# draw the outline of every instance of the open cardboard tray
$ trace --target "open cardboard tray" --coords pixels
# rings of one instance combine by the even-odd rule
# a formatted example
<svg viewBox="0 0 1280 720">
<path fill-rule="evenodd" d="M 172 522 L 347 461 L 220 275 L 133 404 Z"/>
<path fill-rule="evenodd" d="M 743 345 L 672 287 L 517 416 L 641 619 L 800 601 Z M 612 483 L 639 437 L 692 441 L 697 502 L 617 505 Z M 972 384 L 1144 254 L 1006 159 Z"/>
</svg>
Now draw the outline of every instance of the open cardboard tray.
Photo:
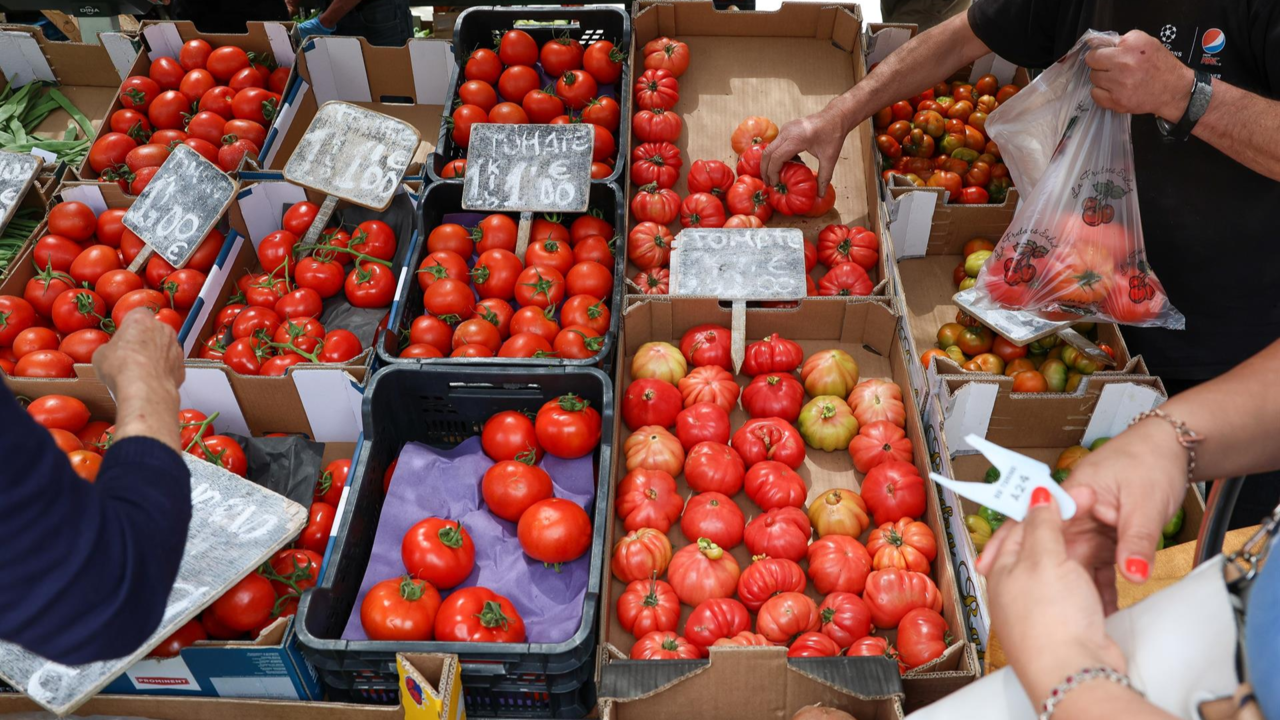
<svg viewBox="0 0 1280 720">
<path fill-rule="evenodd" d="M 601 720 L 649 720 L 662 717 L 696 717 L 702 720 L 774 720 L 791 717 L 803 707 L 815 705 L 842 710 L 861 720 L 899 720 L 903 714 L 901 681 L 893 662 L 883 658 L 786 658 L 784 648 L 749 647 L 745 648 L 712 648 L 709 660 L 667 661 L 660 662 L 618 661 L 602 669 L 600 712 Z"/>
<path fill-rule="evenodd" d="M 614 286 L 611 296 L 603 299 L 610 312 L 610 326 L 601 349 L 594 355 L 586 359 L 551 358 L 505 358 L 501 357 L 469 358 L 400 358 L 400 331 L 407 331 L 414 321 L 425 313 L 423 292 L 414 274 L 428 253 L 427 242 L 418 243 L 406 262 L 407 278 L 400 283 L 387 326 L 397 331 L 384 333 L 377 345 L 379 364 L 394 366 L 461 365 L 473 367 L 498 365 L 532 367 L 603 366 L 608 369 L 616 346 L 623 301 L 621 274 L 625 258 L 615 246 L 614 266 L 609 269 L 614 275 Z M 426 238 L 441 223 L 444 215 L 466 212 L 461 208 L 463 180 L 424 182 L 428 187 L 421 203 L 421 233 Z M 589 210 L 598 212 L 616 228 L 624 225 L 626 213 L 623 199 L 617 186 L 603 181 L 592 181 L 589 188 Z M 566 226 L 579 215 L 562 215 Z M 468 257 L 467 264 L 474 267 L 475 257 Z M 512 300 L 512 307 L 518 311 L 520 306 Z"/>
<path fill-rule="evenodd" d="M 934 471 L 957 480 L 981 482 L 991 463 L 963 440 L 970 432 L 1052 466 L 1061 451 L 1072 445 L 1088 444 L 1098 437 L 1111 437 L 1121 432 L 1135 415 L 1163 402 L 1167 393 L 1158 377 L 1142 375 L 1086 377 L 1078 393 L 1013 393 L 1008 383 L 995 383 L 970 375 L 942 377 L 938 392 L 930 399 L 924 415 L 930 447 L 939 449 L 930 455 Z M 947 543 L 954 550 L 956 569 L 966 607 L 965 617 L 969 639 L 985 651 L 989 628 L 986 582 L 974 569 L 978 553 L 964 525 L 964 515 L 977 513 L 980 505 L 942 487 L 943 516 L 948 519 Z M 1167 546 L 1195 541 L 1205 513 L 1204 498 L 1193 484 L 1183 501 L 1184 523 L 1179 533 L 1167 541 Z"/>
<path fill-rule="evenodd" d="M 12 81 L 21 86 L 35 80 L 56 82 L 58 90 L 85 115 L 94 129 L 107 123 L 108 113 L 117 94 L 122 78 L 108 51 L 101 45 L 49 41 L 38 28 L 28 25 L 2 25 L 0 29 L 7 34 L 3 44 L 13 43 L 14 47 L 3 55 L 3 61 L 0 65 L 0 89 Z M 67 165 L 46 161 L 31 190 L 47 203 L 52 198 L 58 181 L 66 174 Z M 59 108 L 48 115 L 32 134 L 60 140 L 69 125 L 79 127 L 67 112 Z M 82 130 L 76 137 L 84 137 Z"/>
<path fill-rule="evenodd" d="M 924 408 L 928 394 L 935 391 L 940 375 L 963 375 L 987 379 L 998 377 L 990 374 L 966 371 L 949 358 L 935 358 L 927 369 L 919 361 L 921 354 L 936 346 L 937 331 L 943 324 L 955 322 L 959 308 L 952 299 L 957 291 L 952 275 L 956 266 L 963 262 L 962 248 L 970 239 L 981 238 L 997 243 L 1007 226 L 1008 219 L 984 206 L 975 206 L 955 231 L 944 236 L 936 235 L 928 242 L 925 256 L 897 259 L 897 291 L 893 297 L 908 329 L 912 361 L 909 366 L 912 376 L 912 389 L 919 407 Z M 1116 353 L 1116 367 L 1097 371 L 1094 375 L 1101 377 L 1122 374 L 1148 374 L 1140 357 L 1132 357 L 1117 325 L 1108 323 L 1098 323 L 1098 342 L 1108 344 Z"/>
<path fill-rule="evenodd" d="M 748 309 L 745 329 L 749 338 L 766 337 L 775 331 L 799 343 L 806 355 L 832 348 L 845 350 L 858 362 L 861 378 L 887 378 L 906 388 L 909 380 L 896 332 L 898 319 L 881 301 L 809 298 L 792 310 Z M 631 381 L 630 364 L 636 350 L 647 341 L 663 341 L 678 345 L 685 331 L 704 322 L 730 326 L 730 311 L 713 299 L 654 298 L 630 304 L 623 319 L 623 342 L 617 367 L 615 386 L 621 394 Z M 908 407 L 906 430 L 913 443 L 915 463 L 925 479 L 927 506 L 921 521 L 928 523 L 938 541 L 939 551 L 930 574 L 943 598 L 943 614 L 953 631 L 963 627 L 955 579 L 944 543 L 944 526 L 935 486 L 928 478 L 928 453 L 918 412 Z M 980 673 L 972 646 L 963 640 L 950 646 L 939 660 L 916 669 L 903 678 L 908 711 L 925 705 L 972 681 Z M 810 487 L 809 500 L 830 488 L 859 489 L 862 475 L 854 471 L 847 451 L 828 453 L 808 448 L 805 463 L 798 471 Z M 601 663 L 628 658 L 634 637 L 623 629 L 615 617 L 616 599 L 626 586 L 611 575 L 603 587 L 601 621 Z M 734 498 L 749 519 L 760 513 L 756 505 L 742 491 Z M 611 514 L 607 548 L 625 533 L 617 514 Z M 615 447 L 621 447 L 630 432 L 618 415 L 615 419 Z M 676 550 L 688 544 L 676 523 L 667 534 Z M 741 568 L 750 564 L 750 556 L 744 544 L 731 551 Z M 749 417 L 739 405 L 731 415 L 731 427 L 737 430 Z M 617 481 L 626 475 L 625 454 L 616 453 L 614 477 Z M 687 498 L 691 493 L 682 476 L 677 480 L 681 495 Z M 683 605 L 680 629 L 693 608 Z M 823 597 L 809 587 L 807 593 L 819 603 Z M 749 379 L 739 374 L 738 383 L 745 386 Z"/>
<path fill-rule="evenodd" d="M 260 167 L 271 170 L 282 170 L 313 119 L 319 107 L 329 101 L 344 101 L 405 121 L 418 130 L 421 140 L 409 166 L 408 175 L 420 175 L 430 162 L 435 149 L 447 96 L 452 65 L 449 44 L 441 40 L 411 38 L 401 47 L 372 46 L 365 38 L 313 36 L 302 43 L 293 78 L 284 95 L 278 118 L 270 130 L 259 158 Z"/>
<path fill-rule="evenodd" d="M 247 22 L 247 33 L 231 34 L 200 33 L 191 21 L 143 21 L 138 39 L 144 44 L 128 74 L 147 76 L 152 60 L 157 57 L 168 57 L 176 59 L 183 43 L 193 39 L 204 39 L 215 48 L 225 45 L 233 45 L 259 57 L 271 55 L 280 66 L 292 67 L 294 63 L 294 51 L 289 35 L 290 23 L 268 22 Z M 123 107 L 119 98 L 120 79 L 116 79 L 108 106 L 101 118 L 109 133 L 108 120 L 111 114 Z M 99 176 L 91 167 L 87 158 L 75 171 L 81 180 L 96 180 Z M 249 161 L 247 155 L 241 166 Z M 100 126 L 98 136 L 104 133 Z"/>
<path fill-rule="evenodd" d="M 38 227 L 27 236 L 7 267 L 0 269 L 0 282 L 7 278 L 10 272 L 17 267 L 20 260 L 27 252 L 38 238 L 44 234 L 45 226 L 43 219 L 47 214 L 47 200 L 38 186 L 41 178 L 37 177 L 36 181 L 23 196 L 19 203 L 15 213 L 28 209 L 37 211 L 42 220 Z M 56 189 L 59 185 L 55 179 L 48 182 L 52 188 Z"/>
<path fill-rule="evenodd" d="M 223 284 L 229 271 L 229 258 L 234 250 L 235 242 L 224 219 L 217 227 L 227 236 L 214 266 L 210 271 L 197 299 L 187 314 L 177 340 L 184 345 L 184 352 L 189 352 L 196 344 L 195 328 L 199 327 L 211 313 L 211 301 Z M 89 206 L 97 215 L 109 208 L 129 208 L 136 198 L 125 194 L 115 183 L 67 182 L 58 185 L 56 197 L 51 201 L 51 205 L 64 201 L 79 201 Z M 28 281 L 37 274 L 31 255 L 34 243 L 29 241 L 27 245 L 10 263 L 7 274 L 0 286 L 0 294 L 21 296 Z M 4 380 L 12 387 L 34 383 L 53 386 L 75 382 L 71 379 L 52 379 L 18 378 L 5 375 Z M 90 364 L 78 364 L 74 367 L 78 377 L 96 377 Z M 37 239 L 46 234 L 47 219 L 32 235 Z"/>
<path fill-rule="evenodd" d="M 680 79 L 680 99 L 674 109 L 683 119 L 683 129 L 676 143 L 685 162 L 674 190 L 682 198 L 688 195 L 687 174 L 694 160 L 720 160 L 736 170 L 737 157 L 729 143 L 730 134 L 749 115 L 765 115 L 779 126 L 818 111 L 864 77 L 860 11 L 855 5 L 828 7 L 805 3 L 785 3 L 775 12 L 716 10 L 711 2 L 637 2 L 633 23 L 636 49 L 662 35 L 688 43 L 692 60 L 688 70 Z M 869 273 L 876 288 L 874 294 L 886 294 L 890 253 L 880 221 L 876 184 L 878 170 L 870 120 L 859 125 L 845 141 L 832 181 L 837 195 L 834 209 L 819 218 L 788 217 L 775 212 L 767 226 L 800 228 L 808 241 L 816 243 L 819 230 L 833 223 L 866 227 L 882 238 L 879 265 Z M 639 187 L 630 181 L 628 161 L 625 195 L 628 204 Z M 626 276 L 633 279 L 641 269 L 628 261 Z M 827 269 L 819 264 L 810 274 L 815 283 Z M 674 235 L 682 229 L 678 221 L 669 226 Z M 644 60 L 635 50 L 632 63 Z M 816 170 L 814 159 L 806 158 L 808 166 Z M 628 294 L 640 292 L 628 285 Z"/>
<path fill-rule="evenodd" d="M 228 376 L 238 398 L 267 392 L 275 399 L 274 412 L 299 413 L 308 419 L 318 441 L 357 435 L 361 426 L 361 387 L 366 379 L 379 338 L 376 334 L 369 346 L 357 357 L 345 363 L 302 363 L 292 368 L 282 377 L 248 376 L 229 371 Z M 225 278 L 210 299 L 211 310 L 193 330 L 188 343 L 188 364 L 195 367 L 225 367 L 222 363 L 198 359 L 198 348 L 217 332 L 217 313 L 238 290 L 236 280 L 247 273 L 260 272 L 255 246 L 267 235 L 280 229 L 283 213 L 291 203 L 308 200 L 318 205 L 325 199 L 322 194 L 286 182 L 278 174 L 246 173 L 239 191 L 229 210 L 230 236 L 236 241 L 227 261 Z M 397 237 L 397 248 L 392 270 L 402 285 L 405 281 L 404 264 L 418 243 L 421 232 L 418 224 L 417 199 L 402 186 L 393 199 L 392 207 L 411 214 L 414 219 L 414 229 L 411 235 Z M 348 204 L 340 202 L 335 217 L 339 217 Z"/>
</svg>

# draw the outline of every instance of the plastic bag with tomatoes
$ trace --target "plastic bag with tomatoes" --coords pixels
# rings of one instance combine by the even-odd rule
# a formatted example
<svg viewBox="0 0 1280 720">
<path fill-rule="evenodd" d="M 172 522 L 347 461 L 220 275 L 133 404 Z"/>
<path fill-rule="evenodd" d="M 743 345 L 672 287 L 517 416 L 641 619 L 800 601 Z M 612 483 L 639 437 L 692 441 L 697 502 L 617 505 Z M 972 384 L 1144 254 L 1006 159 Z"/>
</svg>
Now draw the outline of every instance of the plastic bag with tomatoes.
<svg viewBox="0 0 1280 720">
<path fill-rule="evenodd" d="M 1085 56 L 1094 47 L 1116 45 L 1118 34 L 1087 31 L 1070 52 L 1025 89 L 995 110 L 987 120 L 987 130 L 1000 147 L 1016 183 L 1026 195 L 977 280 L 979 306 L 1030 311 L 1055 320 L 1103 321 L 1181 330 L 1186 322 L 1170 301 L 1146 258 L 1137 193 L 1129 115 L 1103 109 L 1094 104 Z"/>
</svg>

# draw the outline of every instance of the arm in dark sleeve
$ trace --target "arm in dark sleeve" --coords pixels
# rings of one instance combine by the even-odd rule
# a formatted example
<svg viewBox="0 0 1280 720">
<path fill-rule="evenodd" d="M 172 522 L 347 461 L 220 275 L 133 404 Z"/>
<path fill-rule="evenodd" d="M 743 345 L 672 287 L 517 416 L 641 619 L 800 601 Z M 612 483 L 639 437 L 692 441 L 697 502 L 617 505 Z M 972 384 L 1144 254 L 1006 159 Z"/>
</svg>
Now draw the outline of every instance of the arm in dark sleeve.
<svg viewBox="0 0 1280 720">
<path fill-rule="evenodd" d="M 78 478 L 48 432 L 33 421 L 8 392 L 0 392 L 0 507 L 0 533 L 5 546 L 5 582 L 0 583 L 0 637 L 62 664 L 79 664 L 127 655 L 137 649 L 158 627 L 183 554 L 191 515 L 189 471 L 177 452 L 152 438 L 134 437 L 118 441 L 106 453 L 95 484 Z"/>
<path fill-rule="evenodd" d="M 1046 68 L 1059 58 L 1055 48 L 1055 38 L 1062 20 L 1060 10 L 1064 0 L 974 0 L 968 11 L 968 18 L 972 31 L 983 43 L 1004 60 L 1026 67 Z"/>
</svg>

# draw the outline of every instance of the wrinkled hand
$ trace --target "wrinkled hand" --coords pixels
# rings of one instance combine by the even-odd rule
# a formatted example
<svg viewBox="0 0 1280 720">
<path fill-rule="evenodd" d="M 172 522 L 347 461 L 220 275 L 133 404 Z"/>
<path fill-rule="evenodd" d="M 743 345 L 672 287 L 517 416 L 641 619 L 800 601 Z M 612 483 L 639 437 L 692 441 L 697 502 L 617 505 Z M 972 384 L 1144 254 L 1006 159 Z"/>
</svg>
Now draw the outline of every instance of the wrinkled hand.
<svg viewBox="0 0 1280 720">
<path fill-rule="evenodd" d="M 179 451 L 179 436 L 177 418 L 180 402 L 179 389 L 184 379 L 183 353 L 172 328 L 160 321 L 147 308 L 137 308 L 123 318 L 112 339 L 93 354 L 93 366 L 116 400 L 117 406 L 115 438 L 122 439 L 132 436 L 152 437 Z"/>
<path fill-rule="evenodd" d="M 1091 69 L 1090 78 L 1094 86 L 1092 97 L 1099 106 L 1114 111 L 1132 114 L 1155 114 L 1174 124 L 1183 116 L 1190 99 L 1194 72 L 1180 61 L 1155 38 L 1136 29 L 1122 36 L 1115 47 L 1098 47 L 1086 55 L 1085 62 Z"/>
<path fill-rule="evenodd" d="M 1069 557 L 1060 512 L 1048 491 L 1039 487 L 1032 495 L 1028 515 L 1022 523 L 1004 523 L 999 542 L 989 541 L 983 554 L 993 629 L 998 633 L 1004 651 L 1033 704 L 1040 703 L 1059 682 L 1082 668 L 1105 665 L 1125 673 L 1125 658 L 1113 640 L 1105 632 L 1102 600 L 1092 584 L 1089 571 Z"/>
<path fill-rule="evenodd" d="M 1126 578 L 1135 583 L 1145 582 L 1149 575 L 1162 528 L 1182 503 L 1186 490 L 1186 451 L 1178 445 L 1170 428 L 1161 420 L 1146 420 L 1123 432 L 1080 461 L 1063 485 L 1077 503 L 1077 513 L 1062 526 L 1067 555 L 1089 572 L 1108 614 L 1116 610 L 1115 567 L 1119 567 Z M 980 572 L 989 573 L 999 545 L 1008 531 L 1002 526 L 988 543 L 977 565 Z"/>
<path fill-rule="evenodd" d="M 778 177 L 784 163 L 791 160 L 802 151 L 807 151 L 818 160 L 818 192 L 823 193 L 830 182 L 845 139 L 849 131 L 839 111 L 829 105 L 823 110 L 808 116 L 790 121 L 782 125 L 777 136 L 764 151 L 761 162 L 762 176 L 767 184 L 772 185 L 778 183 Z"/>
</svg>

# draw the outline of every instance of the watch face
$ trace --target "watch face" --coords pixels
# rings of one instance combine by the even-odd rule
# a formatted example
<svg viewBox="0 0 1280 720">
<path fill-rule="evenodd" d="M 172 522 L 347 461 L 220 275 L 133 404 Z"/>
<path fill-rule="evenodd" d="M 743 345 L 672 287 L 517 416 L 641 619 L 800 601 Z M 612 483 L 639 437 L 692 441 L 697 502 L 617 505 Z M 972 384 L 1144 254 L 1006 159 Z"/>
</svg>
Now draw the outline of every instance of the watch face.
<svg viewBox="0 0 1280 720">
<path fill-rule="evenodd" d="M 1192 94 L 1188 109 L 1188 114 L 1193 122 L 1201 118 L 1206 111 L 1210 103 L 1212 95 L 1212 90 L 1211 79 L 1208 83 L 1198 77 Z"/>
</svg>

